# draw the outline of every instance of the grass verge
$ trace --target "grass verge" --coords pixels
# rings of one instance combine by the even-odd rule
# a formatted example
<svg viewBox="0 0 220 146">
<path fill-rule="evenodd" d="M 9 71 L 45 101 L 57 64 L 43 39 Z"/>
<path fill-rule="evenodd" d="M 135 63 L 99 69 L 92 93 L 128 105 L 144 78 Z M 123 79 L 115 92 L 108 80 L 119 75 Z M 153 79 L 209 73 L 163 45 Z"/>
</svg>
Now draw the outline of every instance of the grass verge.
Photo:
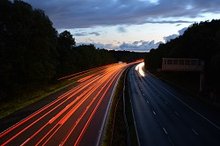
<svg viewBox="0 0 220 146">
<path fill-rule="evenodd" d="M 17 96 L 9 100 L 5 100 L 1 101 L 0 106 L 0 119 L 2 119 L 11 114 L 30 105 L 39 101 L 57 92 L 70 86 L 74 86 L 78 84 L 77 83 L 76 81 L 84 77 L 94 73 L 96 71 L 92 71 L 90 72 L 84 73 L 83 75 L 79 75 L 74 77 L 73 76 L 71 80 L 65 79 L 66 80 L 57 81 L 54 83 L 48 85 L 36 86 L 38 87 L 34 88 L 35 87 L 29 88 L 24 89 L 26 90 L 18 91 Z"/>
<path fill-rule="evenodd" d="M 104 146 L 114 146 L 112 145 L 121 146 L 126 146 L 128 145 L 128 141 L 126 140 L 129 140 L 130 145 L 134 146 L 138 145 L 138 143 L 135 129 L 134 125 L 132 112 L 131 108 L 130 99 L 127 93 L 129 93 L 127 91 L 128 89 L 126 87 L 125 98 L 125 112 L 127 120 L 128 126 L 128 127 L 126 127 L 126 123 L 124 117 L 124 110 L 123 95 L 124 79 L 126 76 L 126 70 L 121 77 L 118 84 L 116 91 L 113 97 L 112 105 L 111 107 L 106 129 L 103 140 L 101 145 Z M 129 133 L 128 132 L 127 134 L 127 128 L 129 129 Z M 130 139 L 126 139 L 128 138 L 128 134 L 130 134 L 129 135 Z"/>
<path fill-rule="evenodd" d="M 123 85 L 123 81 L 125 74 L 123 73 L 119 81 L 114 94 L 112 104 L 111 106 L 109 115 L 105 132 L 103 140 L 101 144 L 103 146 L 110 146 L 114 144 L 115 145 L 126 145 L 126 129 L 123 116 L 123 104 L 122 97 Z M 117 134 L 117 138 L 116 136 Z"/>
<path fill-rule="evenodd" d="M 11 100 L 1 101 L 0 106 L 0 119 L 1 119 L 23 108 L 36 102 L 41 100 L 41 99 L 45 98 L 50 95 L 70 86 L 76 84 L 76 82 L 75 81 L 71 81 L 65 80 L 66 81 L 61 81 L 56 83 L 49 86 L 45 86 L 40 88 L 41 89 L 32 90 L 24 94 L 23 95 L 16 98 L 14 98 Z"/>
</svg>

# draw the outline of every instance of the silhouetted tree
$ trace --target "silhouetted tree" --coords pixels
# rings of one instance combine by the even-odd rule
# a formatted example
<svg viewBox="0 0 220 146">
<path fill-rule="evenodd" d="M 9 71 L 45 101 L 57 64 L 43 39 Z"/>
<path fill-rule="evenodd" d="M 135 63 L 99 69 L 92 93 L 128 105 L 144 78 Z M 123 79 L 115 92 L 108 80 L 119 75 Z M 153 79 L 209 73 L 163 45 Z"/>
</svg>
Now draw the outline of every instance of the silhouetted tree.
<svg viewBox="0 0 220 146">
<path fill-rule="evenodd" d="M 56 45 L 57 33 L 48 17 L 40 10 L 36 10 L 32 9 L 31 5 L 21 1 L 15 0 L 14 3 L 4 0 L 0 2 L 0 53 L 1 51 L 0 60 L 1 58 L 0 67 L 1 68 L 0 75 L 0 82 L 4 89 L 5 90 L 1 92 L 6 96 L 5 94 L 8 90 L 12 91 L 13 90 L 18 91 L 22 87 L 27 86 L 33 83 L 40 82 L 38 83 L 47 82 L 53 78 L 56 73 L 57 56 Z"/>
</svg>

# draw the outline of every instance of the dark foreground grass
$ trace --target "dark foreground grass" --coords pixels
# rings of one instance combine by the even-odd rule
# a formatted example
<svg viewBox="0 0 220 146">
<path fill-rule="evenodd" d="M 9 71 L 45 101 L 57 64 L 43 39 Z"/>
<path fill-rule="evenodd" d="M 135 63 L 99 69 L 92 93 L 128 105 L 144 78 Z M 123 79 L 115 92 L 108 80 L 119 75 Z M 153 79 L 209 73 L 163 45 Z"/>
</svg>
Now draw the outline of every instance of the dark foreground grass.
<svg viewBox="0 0 220 146">
<path fill-rule="evenodd" d="M 13 99 L 1 101 L 0 104 L 0 119 L 1 119 L 17 111 L 30 105 L 47 97 L 52 94 L 70 86 L 76 84 L 76 82 L 74 81 L 70 81 L 66 80 L 64 81 L 60 81 L 56 83 L 38 88 L 34 89 L 29 89 L 27 88 L 25 93 L 19 94 L 15 97 Z"/>
<path fill-rule="evenodd" d="M 110 146 L 114 144 L 115 145 L 123 146 L 126 145 L 126 127 L 124 122 L 123 111 L 122 90 L 123 92 L 123 79 L 125 75 L 124 72 L 119 81 L 114 94 L 112 104 L 111 106 L 109 115 L 105 132 L 101 146 Z"/>
<path fill-rule="evenodd" d="M 68 80 L 68 79 L 58 81 L 58 80 L 50 84 L 33 87 L 27 87 L 24 89 L 16 91 L 18 93 L 15 93 L 15 97 L 12 98 L 8 100 L 2 100 L 0 103 L 0 119 L 1 119 L 17 111 L 26 107 L 43 99 L 59 91 L 64 90 L 69 87 L 72 86 L 76 86 L 77 84 L 77 80 L 78 80 L 86 76 L 94 73 L 96 71 L 92 71 L 90 72 L 84 73 L 83 75 L 75 76 L 72 80 Z"/>
</svg>

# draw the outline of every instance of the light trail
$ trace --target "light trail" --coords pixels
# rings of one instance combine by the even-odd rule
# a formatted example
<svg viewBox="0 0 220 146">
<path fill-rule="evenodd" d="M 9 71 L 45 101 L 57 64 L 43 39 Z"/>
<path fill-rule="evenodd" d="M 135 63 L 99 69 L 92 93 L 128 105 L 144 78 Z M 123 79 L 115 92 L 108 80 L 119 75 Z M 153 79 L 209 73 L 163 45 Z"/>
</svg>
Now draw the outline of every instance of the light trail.
<svg viewBox="0 0 220 146">
<path fill-rule="evenodd" d="M 144 71 L 144 69 L 145 63 L 143 62 L 139 64 L 135 67 L 136 72 L 137 70 L 139 74 L 143 77 L 147 76 L 146 75 Z"/>
<path fill-rule="evenodd" d="M 99 100 L 95 107 L 95 108 L 92 113 L 94 113 L 94 112 L 100 104 L 101 101 L 112 84 L 114 80 L 115 77 L 116 79 L 116 74 L 113 78 L 109 79 L 109 81 L 101 88 L 104 89 L 106 85 L 107 86 L 108 86 L 104 93 L 105 94 L 102 94 L 102 96 Z M 61 145 L 64 145 L 67 140 L 76 127 L 78 125 L 74 125 L 74 126 L 65 138 L 61 143 Z M 77 143 L 79 143 L 80 139 L 82 139 L 82 132 L 81 132 L 75 144 L 74 145 Z M 89 120 L 87 120 L 87 122 L 89 121 L 90 123 L 91 119 L 91 117 L 95 114 L 91 114 Z M 86 128 L 88 124 L 88 123 L 82 128 L 85 129 L 86 129 Z M 81 120 L 83 116 L 84 116 L 86 112 L 84 112 L 84 113 L 80 119 Z M 100 94 L 101 92 L 101 90 L 100 90 L 98 94 Z M 88 111 L 88 108 L 85 110 Z M 95 101 L 94 98 L 93 101 Z M 89 108 L 91 106 L 90 104 Z"/>
<path fill-rule="evenodd" d="M 54 111 L 56 108 L 60 106 L 70 98 L 75 95 L 82 91 L 84 88 L 90 85 L 91 84 L 87 84 L 88 85 L 85 85 L 83 89 L 83 86 L 81 90 L 79 87 L 72 91 L 71 93 L 73 93 L 72 95 L 67 98 L 62 102 L 60 103 L 51 110 L 45 114 L 35 121 L 33 122 L 29 125 L 23 129 L 19 132 L 17 133 L 12 137 L 4 143 L 2 144 L 5 145 L 14 139 L 29 128 L 35 124 L 46 116 L 50 113 Z M 3 132 L 1 137 L 7 134 L 8 133 L 12 130 L 14 129 L 28 120 L 28 119 L 23 121 L 19 124 L 18 124 L 7 131 L 5 131 L 6 134 L 5 134 Z M 35 116 L 40 113 L 38 112 L 32 115 Z M 67 96 L 60 96 L 64 98 L 65 97 Z M 58 101 L 60 101 L 61 98 L 60 97 Z M 71 94 L 66 94 L 69 95 Z M 44 110 L 39 110 L 42 111 Z M 31 116 L 30 118 L 32 118 Z"/>
<path fill-rule="evenodd" d="M 74 102 L 72 102 L 68 107 L 68 108 L 64 108 L 63 110 L 56 115 L 56 117 L 53 117 L 49 122 L 36 132 L 35 133 L 35 134 L 30 137 L 26 142 L 25 140 L 25 144 L 35 137 L 35 136 L 47 126 L 52 123 L 62 114 L 70 107 L 71 106 L 76 103 Z M 51 128 L 51 131 L 47 132 L 47 134 L 43 137 L 46 138 L 46 136 L 50 134 L 50 132 L 55 128 L 57 128 L 55 126 L 59 126 L 60 123 L 56 124 L 53 128 L 52 130 Z M 87 92 L 89 91 L 86 91 L 86 92 L 80 96 L 76 98 L 78 98 L 79 99 L 87 94 L 86 93 Z M 37 145 L 44 139 L 42 139 L 35 145 Z M 76 108 L 74 105 L 73 109 L 76 110 Z M 79 106 L 79 105 L 80 104 L 76 105 Z M 59 129 L 58 127 L 57 130 Z M 94 88 L 93 86 L 92 88 Z M 86 98 L 85 96 L 84 98 Z"/>
<path fill-rule="evenodd" d="M 58 100 L 56 100 L 40 109 L 34 113 L 23 120 L 19 122 L 2 133 L 0 134 L 0 138 L 4 136 L 15 129 L 23 124 L 37 115 L 41 112 L 42 112 L 52 106 L 56 103 L 57 103 L 61 100 L 67 96 L 71 97 L 80 92 L 79 88 L 80 89 L 81 88 L 83 89 L 90 85 L 91 84 L 86 84 L 88 85 L 79 85 L 78 87 L 74 88 L 71 90 L 58 97 Z M 63 103 L 65 102 L 63 102 L 61 103 L 57 106 L 57 107 L 61 105 Z M 49 111 L 46 115 L 45 113 L 45 117 L 48 113 L 50 113 Z M 94 81 L 91 82 L 91 83 L 92 84 Z M 30 124 L 33 125 L 33 124 L 34 123 Z M 54 107 L 53 110 L 55 109 Z M 68 97 L 67 99 L 69 99 Z M 67 101 L 66 99 L 65 101 Z M 69 96 L 70 95 L 72 96 Z"/>
<path fill-rule="evenodd" d="M 112 85 L 113 81 L 112 81 L 105 91 L 104 93 L 98 102 L 98 103 L 90 116 L 82 130 L 75 143 L 74 146 L 78 146 L 80 142 L 80 141 L 83 137 L 83 135 L 85 132 L 88 126 L 91 121 L 93 116 L 94 116 L 95 113 L 102 100 L 110 87 Z"/>
<path fill-rule="evenodd" d="M 74 87 L 68 91 L 57 97 L 54 101 L 43 107 L 26 118 L 16 124 L 10 128 L 1 133 L 0 134 L 0 145 L 4 146 L 7 145 L 50 145 L 54 143 L 64 145 L 68 143 L 73 143 L 70 145 L 78 145 L 84 137 L 92 120 L 96 120 L 103 121 L 102 118 L 104 118 L 104 114 L 99 116 L 95 116 L 95 114 L 101 106 L 107 108 L 107 104 L 110 100 L 110 96 L 114 85 L 124 69 L 133 64 L 120 64 L 116 63 L 116 64 L 107 65 L 102 67 L 94 68 L 80 73 L 74 74 L 60 78 L 60 80 L 67 79 L 78 79 L 78 85 Z M 73 136 L 75 140 L 73 142 L 71 136 Z M 107 100 L 107 103 L 102 101 Z M 99 132 L 99 129 L 95 130 Z"/>
</svg>

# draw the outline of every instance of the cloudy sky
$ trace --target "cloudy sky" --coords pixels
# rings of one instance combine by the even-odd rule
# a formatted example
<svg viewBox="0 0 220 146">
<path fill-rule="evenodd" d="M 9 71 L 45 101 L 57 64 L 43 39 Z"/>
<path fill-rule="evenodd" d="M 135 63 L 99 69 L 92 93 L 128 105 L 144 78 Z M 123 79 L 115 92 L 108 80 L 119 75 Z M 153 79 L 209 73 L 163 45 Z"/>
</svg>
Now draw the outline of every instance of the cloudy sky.
<svg viewBox="0 0 220 146">
<path fill-rule="evenodd" d="M 193 23 L 203 21 L 215 19 L 220 19 L 220 0 L 24 0 L 29 3 L 35 8 L 43 9 L 52 21 L 55 28 L 60 32 L 64 30 L 69 30 L 75 38 L 78 44 L 85 43 L 92 43 L 101 48 L 137 51 L 148 51 L 152 48 L 156 48 L 159 44 L 159 43 L 168 41 L 182 34 L 186 28 L 193 24 Z"/>
</svg>

